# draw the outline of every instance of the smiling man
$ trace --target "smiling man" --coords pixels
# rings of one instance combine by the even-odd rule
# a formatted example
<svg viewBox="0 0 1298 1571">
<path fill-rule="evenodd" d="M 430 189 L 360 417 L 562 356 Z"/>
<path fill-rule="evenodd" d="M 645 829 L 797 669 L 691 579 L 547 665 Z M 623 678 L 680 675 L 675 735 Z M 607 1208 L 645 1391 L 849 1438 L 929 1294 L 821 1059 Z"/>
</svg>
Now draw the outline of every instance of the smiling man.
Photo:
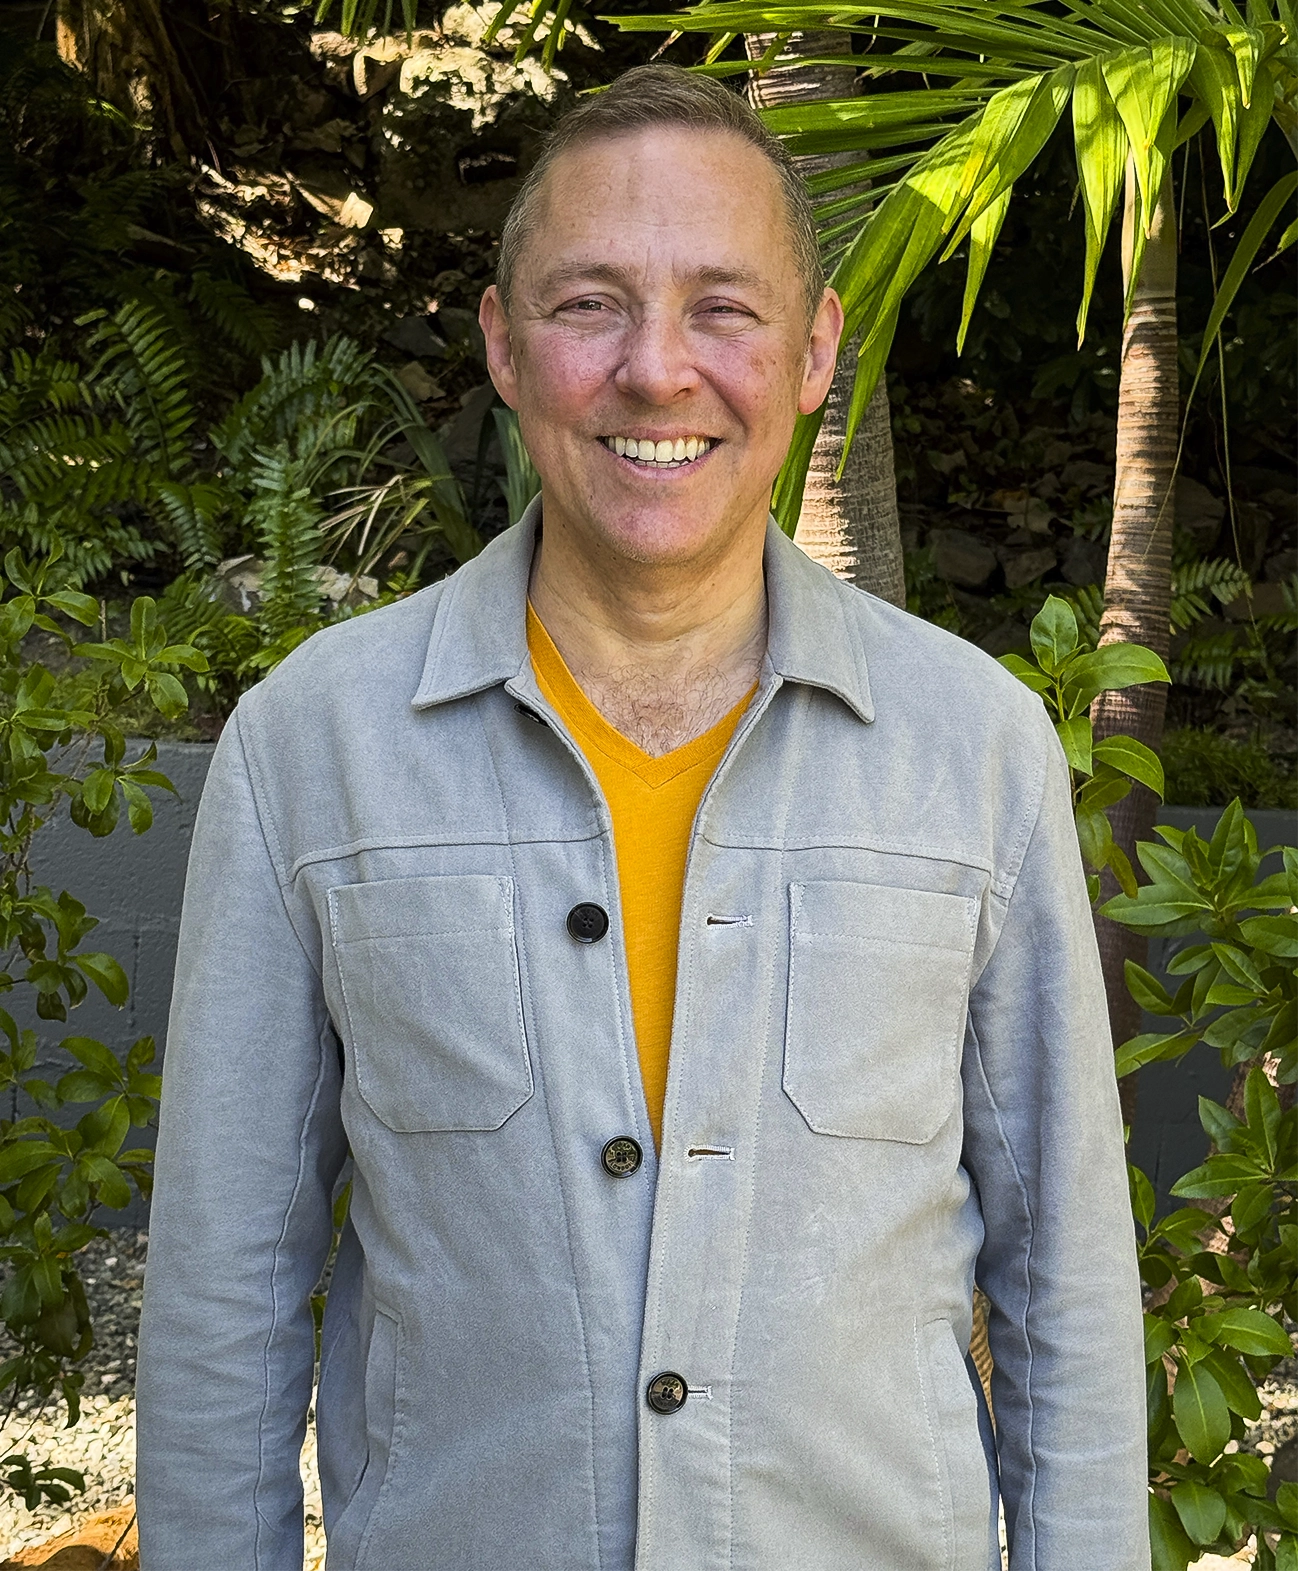
<svg viewBox="0 0 1298 1571">
<path fill-rule="evenodd" d="M 1001 1496 L 1015 1571 L 1147 1571 L 1140 1317 L 1111 1051 L 1063 758 L 1037 699 L 973 647 L 833 580 L 772 526 L 768 498 L 796 419 L 827 394 L 843 312 L 822 278 L 807 196 L 780 147 L 728 88 L 660 65 L 631 72 L 565 119 L 517 199 L 481 314 L 493 380 L 520 423 L 543 485 L 527 516 L 443 584 L 313 638 L 241 702 L 217 749 L 195 834 L 170 1030 L 140 1358 L 138 1487 L 143 1571 L 301 1571 L 303 1502 L 297 1466 L 314 1376 L 312 1292 L 330 1244 L 332 1203 L 350 1150 L 351 1193 L 321 1336 L 317 1417 L 329 1571 L 991 1571 Z M 967 1358 L 975 1280 L 990 1298 L 995 1428 Z"/>
</svg>

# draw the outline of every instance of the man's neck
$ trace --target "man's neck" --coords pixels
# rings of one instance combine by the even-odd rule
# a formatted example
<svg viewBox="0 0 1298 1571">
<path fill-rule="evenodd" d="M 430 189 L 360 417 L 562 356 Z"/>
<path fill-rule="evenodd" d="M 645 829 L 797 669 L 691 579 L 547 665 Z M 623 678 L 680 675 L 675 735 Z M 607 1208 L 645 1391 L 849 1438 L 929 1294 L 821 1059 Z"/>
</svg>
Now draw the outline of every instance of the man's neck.
<svg viewBox="0 0 1298 1571">
<path fill-rule="evenodd" d="M 767 621 L 761 535 L 741 538 L 717 559 L 706 563 L 647 564 L 619 558 L 591 561 L 570 530 L 547 526 L 539 541 L 529 589 L 532 605 L 580 687 L 607 721 L 649 755 L 662 756 L 710 730 L 743 699 L 757 681 L 766 649 Z"/>
</svg>

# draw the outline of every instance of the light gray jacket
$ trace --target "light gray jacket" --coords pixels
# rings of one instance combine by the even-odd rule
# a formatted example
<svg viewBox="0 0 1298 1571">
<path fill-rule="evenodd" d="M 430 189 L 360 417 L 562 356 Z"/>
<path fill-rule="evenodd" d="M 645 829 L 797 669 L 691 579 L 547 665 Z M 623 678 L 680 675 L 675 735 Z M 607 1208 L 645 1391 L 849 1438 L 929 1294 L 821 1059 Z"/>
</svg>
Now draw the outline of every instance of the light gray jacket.
<svg viewBox="0 0 1298 1571">
<path fill-rule="evenodd" d="M 971 645 L 839 583 L 772 527 L 766 552 L 770 649 L 759 689 L 700 805 L 688 862 L 662 1157 L 655 1158 L 637 1066 L 609 814 L 588 764 L 538 690 L 525 646 L 524 605 L 536 510 L 446 582 L 313 638 L 240 703 L 213 761 L 193 846 L 170 1031 L 139 1363 L 139 1513 L 144 1571 L 301 1571 L 303 1513 L 297 1461 L 313 1384 L 312 1292 L 331 1241 L 331 1198 L 350 1147 L 354 1187 L 325 1317 L 317 1404 L 329 1571 L 983 1571 L 995 1564 L 995 1496 L 1003 1493 L 1015 1571 L 1147 1571 L 1143 1373 L 1138 1292 L 1109 1034 L 1063 759 L 1038 698 Z M 975 1279 L 992 1301 L 995 1442 L 966 1359 Z M 690 1396 L 674 1414 L 651 1410 L 645 1388 L 661 1370 L 683 1374 Z M 624 1134 L 645 1148 L 639 1171 L 615 1178 L 600 1163 L 605 1142 Z M 609 913 L 607 937 L 577 943 L 565 919 L 583 901 Z"/>
</svg>

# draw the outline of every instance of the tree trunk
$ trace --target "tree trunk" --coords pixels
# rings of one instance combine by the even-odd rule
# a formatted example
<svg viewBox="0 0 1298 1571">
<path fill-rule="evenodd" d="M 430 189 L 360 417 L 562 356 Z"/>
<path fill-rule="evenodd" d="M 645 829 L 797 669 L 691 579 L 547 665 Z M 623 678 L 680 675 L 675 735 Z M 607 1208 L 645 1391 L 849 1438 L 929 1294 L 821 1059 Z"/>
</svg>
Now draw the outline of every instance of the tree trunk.
<svg viewBox="0 0 1298 1571">
<path fill-rule="evenodd" d="M 1177 246 L 1170 168 L 1162 187 L 1124 335 L 1120 378 L 1113 522 L 1107 568 L 1100 644 L 1123 640 L 1147 645 L 1165 659 L 1169 653 L 1173 503 L 1179 412 L 1176 288 Z M 1147 684 L 1100 695 L 1091 708 L 1096 737 L 1128 733 L 1157 751 L 1162 739 L 1167 691 L 1165 684 Z M 1141 1012 L 1125 986 L 1124 961 L 1146 964 L 1148 945 L 1127 929 L 1100 916 L 1095 917 L 1115 1044 L 1139 1033 Z M 1145 787 L 1137 786 L 1109 812 L 1115 839 L 1135 864 L 1135 843 L 1151 836 L 1157 799 Z M 1124 284 L 1130 267 L 1134 241 L 1135 179 L 1128 165 L 1123 227 Z M 1124 1116 L 1131 1122 L 1135 1108 L 1135 1076 L 1122 1081 Z M 1116 894 L 1116 884 L 1105 874 L 1105 891 Z"/>
<path fill-rule="evenodd" d="M 217 37 L 214 28 L 228 33 L 229 16 L 222 10 L 208 23 L 207 7 L 188 0 L 58 0 L 56 19 L 57 48 L 62 59 L 83 73 L 97 94 L 137 122 L 149 123 L 155 133 L 165 137 L 174 156 L 181 158 L 207 149 L 209 97 L 202 86 L 200 64 L 194 57 L 195 45 L 209 55 L 206 74 L 218 87 L 236 71 L 225 40 Z"/>
<path fill-rule="evenodd" d="M 860 338 L 843 346 L 816 447 L 813 452 L 795 538 L 808 554 L 844 579 L 899 606 L 906 602 L 888 398 L 882 378 L 855 438 L 841 481 L 835 475 L 842 457 L 851 390 Z M 856 68 L 850 61 L 850 40 L 838 31 L 794 33 L 785 45 L 785 52 L 812 55 L 842 54 L 844 64 L 782 66 L 750 80 L 750 96 L 758 108 L 853 95 L 858 89 Z M 806 178 L 852 160 L 853 154 L 797 158 L 799 169 Z M 746 35 L 749 58 L 760 58 L 775 35 Z"/>
</svg>

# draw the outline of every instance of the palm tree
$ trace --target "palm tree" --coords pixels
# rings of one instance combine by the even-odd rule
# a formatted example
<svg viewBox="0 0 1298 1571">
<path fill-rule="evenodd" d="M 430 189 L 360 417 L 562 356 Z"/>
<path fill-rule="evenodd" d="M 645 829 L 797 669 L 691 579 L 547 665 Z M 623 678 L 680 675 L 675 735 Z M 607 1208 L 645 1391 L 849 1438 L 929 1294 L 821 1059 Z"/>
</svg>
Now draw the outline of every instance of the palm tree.
<svg viewBox="0 0 1298 1571">
<path fill-rule="evenodd" d="M 882 378 L 867 407 L 854 441 L 847 448 L 846 431 L 855 363 L 860 346 L 859 338 L 844 347 L 810 461 L 794 538 L 814 558 L 842 578 L 897 605 L 905 604 L 905 589 L 889 403 Z M 748 91 L 759 109 L 852 96 L 858 89 L 859 75 L 848 34 L 819 31 L 796 32 L 784 43 L 783 58 L 791 61 L 751 76 Z M 797 165 L 808 180 L 855 161 L 851 154 L 799 155 Z M 761 62 L 778 39 L 774 34 L 747 34 L 745 41 L 750 59 Z"/>
</svg>

